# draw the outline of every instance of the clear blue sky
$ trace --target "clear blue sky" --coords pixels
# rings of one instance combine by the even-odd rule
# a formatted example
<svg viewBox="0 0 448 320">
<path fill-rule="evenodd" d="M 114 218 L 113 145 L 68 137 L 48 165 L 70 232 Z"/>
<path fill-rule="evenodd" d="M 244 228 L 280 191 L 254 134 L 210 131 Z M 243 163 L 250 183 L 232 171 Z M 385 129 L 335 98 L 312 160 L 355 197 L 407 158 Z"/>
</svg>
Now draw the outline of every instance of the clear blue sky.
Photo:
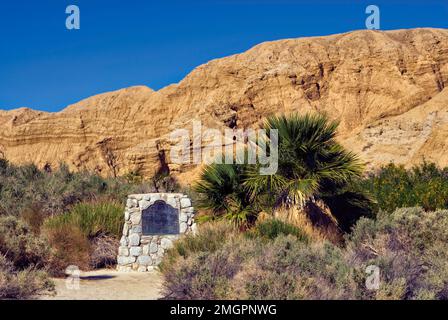
<svg viewBox="0 0 448 320">
<path fill-rule="evenodd" d="M 355 0 L 351 1 L 235 0 L 183 1 L 101 0 L 0 0 L 0 109 L 10 109 L 24 106 L 47 111 L 56 111 L 91 95 L 135 85 L 144 85 L 157 89 L 179 81 L 195 67 L 212 59 L 244 51 L 263 41 L 305 36 L 325 35 L 365 28 L 365 9 L 368 4 L 377 4 L 381 10 L 381 29 L 385 30 L 402 28 L 429 27 L 448 28 L 448 0 L 400 1 Z M 81 29 L 68 31 L 65 27 L 65 8 L 72 3 L 78 5 L 81 12 Z"/>
</svg>

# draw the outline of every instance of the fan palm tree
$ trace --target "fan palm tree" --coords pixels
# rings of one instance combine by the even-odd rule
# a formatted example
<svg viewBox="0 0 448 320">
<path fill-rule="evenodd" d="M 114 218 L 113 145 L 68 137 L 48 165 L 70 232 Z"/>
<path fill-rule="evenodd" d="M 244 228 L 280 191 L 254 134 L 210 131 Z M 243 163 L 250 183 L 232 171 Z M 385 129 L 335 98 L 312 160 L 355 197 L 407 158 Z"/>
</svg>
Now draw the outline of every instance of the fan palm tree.
<svg viewBox="0 0 448 320">
<path fill-rule="evenodd" d="M 251 199 L 256 199 L 263 195 L 269 195 L 274 207 L 283 206 L 296 206 L 302 209 L 311 203 L 321 202 L 329 208 L 335 216 L 336 220 L 344 220 L 345 224 L 340 227 L 347 230 L 353 222 L 340 214 L 345 212 L 356 216 L 369 214 L 371 201 L 368 195 L 353 189 L 351 183 L 362 176 L 363 165 L 356 155 L 344 149 L 335 139 L 337 131 L 338 122 L 328 120 L 326 116 L 309 114 L 302 116 L 295 114 L 289 116 L 275 116 L 268 118 L 264 126 L 265 131 L 278 130 L 278 169 L 276 173 L 271 175 L 259 175 L 259 165 L 248 167 L 245 177 L 244 186 L 250 195 Z"/>
<path fill-rule="evenodd" d="M 311 204 L 320 201 L 337 213 L 358 211 L 363 216 L 369 211 L 370 200 L 367 195 L 352 190 L 350 183 L 361 176 L 363 169 L 363 165 L 355 154 L 347 151 L 335 140 L 338 123 L 322 115 L 307 115 L 301 116 L 294 114 L 290 116 L 275 116 L 268 118 L 264 126 L 268 137 L 271 130 L 278 130 L 278 169 L 276 173 L 271 175 L 260 175 L 260 164 L 252 165 L 212 165 L 207 167 L 196 187 L 196 191 L 205 195 L 203 206 L 220 215 L 232 213 L 234 217 L 238 211 L 245 212 L 244 216 L 250 216 L 260 207 L 269 207 L 274 209 L 281 206 L 289 207 L 294 206 L 302 209 Z"/>
<path fill-rule="evenodd" d="M 278 171 L 272 175 L 262 175 L 258 174 L 259 165 L 249 168 L 244 184 L 253 198 L 266 191 L 276 196 L 277 203 L 290 204 L 302 206 L 308 201 L 321 194 L 332 193 L 344 187 L 353 179 L 361 176 L 363 167 L 357 156 L 345 150 L 335 139 L 338 122 L 330 121 L 323 115 L 309 115 L 301 116 L 294 114 L 289 117 L 284 116 L 267 118 L 264 128 L 267 132 L 274 130 L 278 130 Z"/>
</svg>

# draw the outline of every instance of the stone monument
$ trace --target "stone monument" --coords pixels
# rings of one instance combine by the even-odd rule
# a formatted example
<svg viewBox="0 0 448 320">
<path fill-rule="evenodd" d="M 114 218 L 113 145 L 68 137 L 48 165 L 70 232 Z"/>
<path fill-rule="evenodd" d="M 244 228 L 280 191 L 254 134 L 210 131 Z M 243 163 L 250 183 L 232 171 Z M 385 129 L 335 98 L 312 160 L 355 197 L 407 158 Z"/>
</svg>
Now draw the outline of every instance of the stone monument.
<svg viewBox="0 0 448 320">
<path fill-rule="evenodd" d="M 127 200 L 125 212 L 125 222 L 118 252 L 117 262 L 119 271 L 138 271 L 143 272 L 151 270 L 160 263 L 164 252 L 172 246 L 172 242 L 177 239 L 180 235 L 190 232 L 194 232 L 196 228 L 194 221 L 194 210 L 190 199 L 186 195 L 178 193 L 152 193 L 148 194 L 141 194 L 129 195 Z"/>
</svg>

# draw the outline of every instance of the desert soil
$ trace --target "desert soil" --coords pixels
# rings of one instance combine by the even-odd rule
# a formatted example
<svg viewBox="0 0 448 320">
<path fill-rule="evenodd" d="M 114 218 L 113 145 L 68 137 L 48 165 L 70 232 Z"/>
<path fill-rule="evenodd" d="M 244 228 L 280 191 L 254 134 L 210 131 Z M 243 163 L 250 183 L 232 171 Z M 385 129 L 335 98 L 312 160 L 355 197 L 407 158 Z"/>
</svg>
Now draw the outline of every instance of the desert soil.
<svg viewBox="0 0 448 320">
<path fill-rule="evenodd" d="M 71 289 L 66 284 L 66 279 L 53 279 L 56 289 L 56 294 L 52 296 L 44 296 L 40 299 L 49 300 L 154 300 L 161 297 L 160 293 L 162 282 L 161 274 L 156 271 L 141 273 L 134 272 L 130 273 L 119 272 L 111 269 L 103 269 L 95 271 L 82 272 L 80 276 L 79 286 L 79 290 Z"/>
</svg>

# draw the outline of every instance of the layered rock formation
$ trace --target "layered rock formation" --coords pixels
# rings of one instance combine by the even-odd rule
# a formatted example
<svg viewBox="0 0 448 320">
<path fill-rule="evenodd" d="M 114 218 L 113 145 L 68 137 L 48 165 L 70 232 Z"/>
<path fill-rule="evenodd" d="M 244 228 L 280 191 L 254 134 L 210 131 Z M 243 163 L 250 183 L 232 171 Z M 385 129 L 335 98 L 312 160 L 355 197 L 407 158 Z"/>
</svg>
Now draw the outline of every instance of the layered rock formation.
<svg viewBox="0 0 448 320">
<path fill-rule="evenodd" d="M 319 112 L 341 121 L 338 139 L 350 149 L 359 153 L 371 168 L 391 161 L 408 165 L 427 159 L 443 166 L 448 165 L 448 90 L 448 29 L 415 29 L 383 32 L 367 30 L 323 37 L 291 39 L 262 43 L 244 53 L 211 61 L 195 69 L 180 82 L 157 91 L 144 87 L 133 87 L 88 98 L 57 113 L 47 113 L 24 109 L 0 112 L 0 150 L 6 158 L 16 163 L 33 162 L 41 166 L 66 162 L 73 168 L 95 170 L 105 174 L 123 174 L 139 169 L 146 177 L 151 175 L 161 166 L 183 176 L 187 182 L 194 166 L 170 164 L 169 152 L 170 146 L 169 134 L 176 129 L 190 127 L 193 120 L 200 120 L 204 126 L 211 128 L 244 128 L 256 126 L 269 114 Z"/>
</svg>

